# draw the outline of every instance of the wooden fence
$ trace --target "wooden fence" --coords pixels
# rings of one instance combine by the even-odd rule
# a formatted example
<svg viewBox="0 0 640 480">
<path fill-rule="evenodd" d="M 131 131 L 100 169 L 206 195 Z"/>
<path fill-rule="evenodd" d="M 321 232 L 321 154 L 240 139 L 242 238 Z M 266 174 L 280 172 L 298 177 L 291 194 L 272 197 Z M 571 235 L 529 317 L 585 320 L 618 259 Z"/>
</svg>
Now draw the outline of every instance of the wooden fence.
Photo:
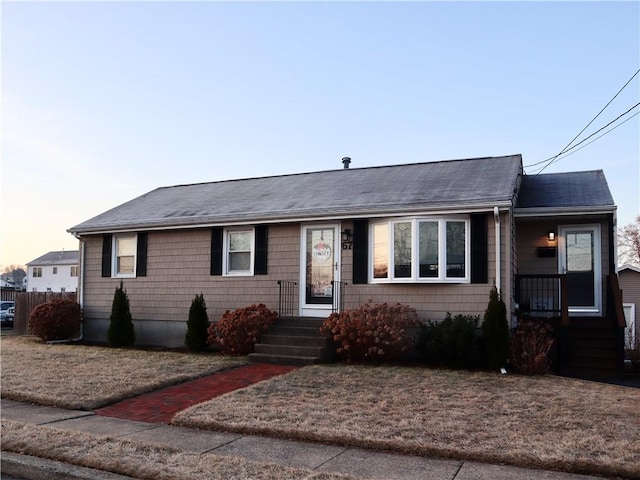
<svg viewBox="0 0 640 480">
<path fill-rule="evenodd" d="M 0 297 L 1 301 L 15 301 L 16 298 L 19 293 L 21 293 L 21 290 L 17 290 L 12 288 L 1 288 L 0 291 Z"/>
<path fill-rule="evenodd" d="M 19 334 L 28 334 L 28 321 L 30 313 L 36 306 L 54 299 L 63 299 L 77 301 L 77 292 L 20 292 L 16 295 L 15 304 L 14 333 Z"/>
</svg>

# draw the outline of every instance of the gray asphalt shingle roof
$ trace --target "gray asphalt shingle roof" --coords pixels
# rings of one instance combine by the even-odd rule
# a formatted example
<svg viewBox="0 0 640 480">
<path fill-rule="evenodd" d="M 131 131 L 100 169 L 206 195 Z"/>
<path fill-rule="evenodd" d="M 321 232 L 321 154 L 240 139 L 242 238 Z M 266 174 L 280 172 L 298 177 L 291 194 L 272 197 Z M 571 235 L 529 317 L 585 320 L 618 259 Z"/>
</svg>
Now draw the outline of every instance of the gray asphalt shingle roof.
<svg viewBox="0 0 640 480">
<path fill-rule="evenodd" d="M 332 217 L 400 212 L 404 210 L 421 210 L 511 203 L 522 167 L 521 155 L 409 164 L 379 167 L 341 169 L 319 172 L 194 184 L 159 188 L 99 215 L 70 229 L 72 233 L 94 233 L 112 230 L 137 229 L 220 224 L 235 222 L 261 222 L 305 218 Z"/>
<path fill-rule="evenodd" d="M 79 250 L 69 251 L 51 251 L 27 263 L 27 266 L 63 265 L 70 265 L 79 264 Z"/>
<path fill-rule="evenodd" d="M 546 208 L 613 207 L 614 201 L 608 187 L 606 179 L 602 170 L 591 171 L 529 175 L 523 177 L 516 208 Z"/>
</svg>

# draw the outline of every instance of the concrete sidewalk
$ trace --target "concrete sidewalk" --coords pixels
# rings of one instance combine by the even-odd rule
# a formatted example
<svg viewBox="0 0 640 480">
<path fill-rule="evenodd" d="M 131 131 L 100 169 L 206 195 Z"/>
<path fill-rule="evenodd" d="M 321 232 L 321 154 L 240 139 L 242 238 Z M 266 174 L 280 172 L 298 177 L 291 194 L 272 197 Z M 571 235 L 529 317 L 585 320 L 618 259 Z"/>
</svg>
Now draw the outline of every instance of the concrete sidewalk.
<svg viewBox="0 0 640 480">
<path fill-rule="evenodd" d="M 305 468 L 319 472 L 331 472 L 349 474 L 360 479 L 429 480 L 527 480 L 531 479 L 560 480 L 582 480 L 602 478 L 548 471 L 534 470 L 461 461 L 436 459 L 305 442 L 283 440 L 258 436 L 199 430 L 99 416 L 91 412 L 68 410 L 32 405 L 2 399 L 1 404 L 1 418 L 5 419 L 108 437 L 135 441 L 143 444 L 167 446 L 186 452 L 207 453 L 239 457 L 251 461 L 268 462 L 294 467 Z M 123 476 L 10 453 L 2 451 L 2 473 L 29 479 L 56 479 L 60 478 L 118 480 L 128 478 Z"/>
</svg>

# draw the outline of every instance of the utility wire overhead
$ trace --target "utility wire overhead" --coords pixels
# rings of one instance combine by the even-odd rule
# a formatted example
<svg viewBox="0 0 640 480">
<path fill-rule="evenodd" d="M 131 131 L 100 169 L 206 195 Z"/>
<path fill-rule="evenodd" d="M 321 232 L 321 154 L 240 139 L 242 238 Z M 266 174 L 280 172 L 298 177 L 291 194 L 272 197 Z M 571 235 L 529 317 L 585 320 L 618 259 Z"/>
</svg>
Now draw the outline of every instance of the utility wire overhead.
<svg viewBox="0 0 640 480">
<path fill-rule="evenodd" d="M 539 165 L 548 162 L 538 173 L 540 173 L 550 165 L 556 161 L 559 157 L 569 150 L 574 141 L 592 124 L 629 84 L 640 72 L 639 68 L 610 100 L 598 113 L 565 147 L 557 154 L 544 160 L 525 166 L 527 168 Z M 593 134 L 588 137 L 589 139 Z M 611 124 L 611 121 L 607 126 Z M 601 129 L 597 131 L 603 130 Z"/>
<path fill-rule="evenodd" d="M 578 146 L 577 145 L 571 148 L 572 151 L 568 151 L 563 154 L 562 159 L 575 153 L 576 153 L 587 146 L 604 136 L 621 126 L 625 123 L 639 115 L 640 115 L 640 112 L 637 112 L 631 116 L 613 127 L 587 143 L 574 150 L 572 149 Z M 542 166 L 541 170 L 535 173 L 536 175 L 542 171 Z"/>
<path fill-rule="evenodd" d="M 565 148 L 563 152 L 554 157 L 550 162 L 541 169 L 539 173 L 540 173 L 546 168 L 554 163 L 559 160 L 559 156 L 572 150 L 583 143 L 588 140 L 620 119 L 629 113 L 634 109 L 639 106 L 640 106 L 640 102 L 639 102 L 607 124 L 594 132 L 579 142 L 569 148 Z"/>
<path fill-rule="evenodd" d="M 614 123 L 631 112 L 636 107 L 640 106 L 640 102 L 639 102 L 617 117 L 576 144 L 563 150 L 563 152 L 548 158 L 542 161 L 527 165 L 523 168 L 528 168 L 540 165 L 547 162 L 547 165 L 543 166 L 538 173 L 539 173 L 550 165 L 563 158 L 564 158 L 566 153 L 571 151 Z M 600 138 L 626 122 L 637 115 L 639 114 L 636 113 L 630 117 L 626 119 L 618 125 L 596 138 Z"/>
</svg>

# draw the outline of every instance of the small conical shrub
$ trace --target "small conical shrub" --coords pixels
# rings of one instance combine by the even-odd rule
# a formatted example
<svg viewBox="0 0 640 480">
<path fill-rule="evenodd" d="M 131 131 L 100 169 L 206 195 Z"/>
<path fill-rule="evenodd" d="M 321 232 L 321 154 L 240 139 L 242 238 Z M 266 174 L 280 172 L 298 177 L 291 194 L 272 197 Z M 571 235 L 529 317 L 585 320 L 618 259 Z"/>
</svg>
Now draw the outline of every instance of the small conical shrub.
<svg viewBox="0 0 640 480">
<path fill-rule="evenodd" d="M 209 323 L 206 304 L 203 295 L 195 295 L 190 308 L 187 324 L 187 331 L 185 335 L 185 345 L 188 350 L 192 352 L 199 352 L 204 350 L 207 346 L 207 340 Z"/>
<path fill-rule="evenodd" d="M 120 286 L 116 288 L 114 296 L 110 318 L 110 323 L 107 335 L 108 344 L 113 347 L 125 347 L 132 346 L 135 341 L 135 337 L 133 321 L 130 311 L 129 299 L 121 281 Z"/>
<path fill-rule="evenodd" d="M 484 315 L 484 321 L 482 326 L 485 349 L 485 363 L 487 368 L 492 369 L 497 369 L 506 366 L 509 355 L 509 326 L 507 321 L 506 306 L 496 288 L 494 286 L 490 293 L 490 299 Z"/>
</svg>

